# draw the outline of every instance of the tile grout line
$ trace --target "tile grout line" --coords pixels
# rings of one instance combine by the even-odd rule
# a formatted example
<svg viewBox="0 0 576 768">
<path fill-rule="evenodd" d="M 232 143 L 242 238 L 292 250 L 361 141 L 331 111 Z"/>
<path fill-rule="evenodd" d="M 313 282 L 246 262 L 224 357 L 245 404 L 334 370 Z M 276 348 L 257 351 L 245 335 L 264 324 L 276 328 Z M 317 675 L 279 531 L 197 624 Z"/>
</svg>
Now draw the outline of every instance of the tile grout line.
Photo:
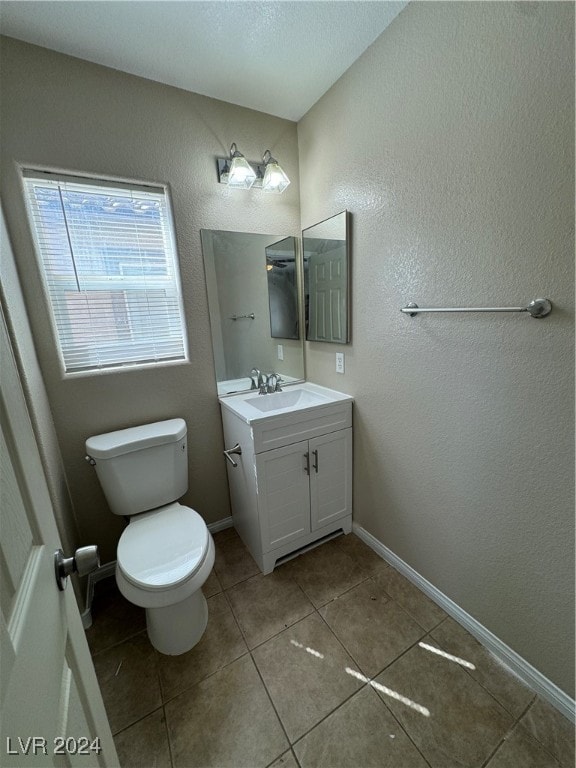
<svg viewBox="0 0 576 768">
<path fill-rule="evenodd" d="M 520 721 L 535 704 L 538 700 L 542 701 L 536 694 L 532 700 L 522 713 L 522 714 L 518 719 L 515 725 L 521 728 L 523 732 L 527 733 L 530 736 L 558 763 L 559 768 L 563 768 L 564 764 L 557 755 L 552 752 L 547 745 L 542 742 L 539 737 L 524 725 Z"/>
<path fill-rule="evenodd" d="M 292 743 L 288 735 L 283 722 L 277 710 L 267 686 L 263 678 L 260 670 L 256 662 L 253 657 L 250 651 L 250 657 L 265 691 L 271 706 L 281 727 L 288 744 L 288 749 L 291 749 Z M 272 761 L 271 765 L 283 754 L 288 750 L 284 750 Z"/>
<path fill-rule="evenodd" d="M 146 627 L 133 633 L 128 635 L 121 640 L 103 648 L 95 652 L 94 653 L 90 652 L 91 658 L 93 659 L 110 650 L 117 647 L 122 644 L 137 637 L 137 636 L 147 632 Z"/>
<path fill-rule="evenodd" d="M 503 702 L 499 700 L 495 693 L 490 690 L 484 683 L 475 677 L 469 669 L 463 667 L 463 671 L 490 696 L 503 710 L 513 718 L 514 722 L 518 722 L 520 718 L 524 716 L 537 697 L 537 694 L 535 693 L 521 681 L 517 680 L 518 685 L 528 691 L 532 694 L 530 701 L 524 708 L 519 716 L 517 716 L 512 712 L 508 708 Z M 433 636 L 431 631 L 429 634 L 432 640 L 442 649 L 447 652 L 449 652 L 448 647 Z M 503 673 L 507 675 L 508 677 L 508 673 Z M 433 628 L 437 629 L 438 627 Z"/>
<path fill-rule="evenodd" d="M 422 750 L 418 746 L 408 731 L 403 725 L 399 719 L 383 698 L 376 692 L 378 699 L 397 724 L 400 729 L 406 736 L 409 741 L 421 756 L 428 767 L 432 768 L 432 764 L 431 764 Z"/>
<path fill-rule="evenodd" d="M 143 720 L 155 713 L 159 710 L 164 708 L 163 704 L 159 705 L 161 706 L 156 707 L 152 710 L 144 715 L 138 718 L 134 721 L 117 731 L 112 734 L 114 739 L 117 735 L 118 736 L 139 723 Z"/>
<path fill-rule="evenodd" d="M 164 724 L 168 749 L 170 764 L 171 768 L 174 768 L 174 762 L 173 753 L 169 730 L 168 725 L 168 719 L 166 709 L 164 703 L 162 707 L 164 716 Z"/>
</svg>

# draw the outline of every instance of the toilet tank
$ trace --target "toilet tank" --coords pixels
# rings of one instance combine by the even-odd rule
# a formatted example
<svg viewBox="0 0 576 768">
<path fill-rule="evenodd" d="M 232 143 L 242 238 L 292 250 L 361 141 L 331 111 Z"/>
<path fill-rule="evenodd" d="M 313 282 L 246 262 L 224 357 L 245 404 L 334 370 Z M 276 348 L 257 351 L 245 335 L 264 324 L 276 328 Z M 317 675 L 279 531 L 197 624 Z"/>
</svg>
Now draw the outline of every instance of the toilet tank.
<svg viewBox="0 0 576 768">
<path fill-rule="evenodd" d="M 187 439 L 186 421 L 178 418 L 116 431 L 88 438 L 85 444 L 87 459 L 94 464 L 98 478 L 112 512 L 118 515 L 132 515 L 168 504 L 178 499 L 186 492 L 188 484 Z"/>
</svg>

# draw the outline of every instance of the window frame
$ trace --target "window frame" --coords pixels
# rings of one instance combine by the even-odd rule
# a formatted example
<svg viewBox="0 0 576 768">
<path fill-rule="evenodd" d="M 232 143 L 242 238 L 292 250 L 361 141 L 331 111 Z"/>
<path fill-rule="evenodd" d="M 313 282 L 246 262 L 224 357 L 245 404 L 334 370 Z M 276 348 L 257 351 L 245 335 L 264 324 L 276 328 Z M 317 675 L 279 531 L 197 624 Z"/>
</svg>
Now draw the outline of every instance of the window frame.
<svg viewBox="0 0 576 768">
<path fill-rule="evenodd" d="M 190 363 L 186 316 L 182 286 L 180 259 L 177 246 L 175 224 L 169 186 L 160 182 L 149 183 L 97 175 L 83 175 L 76 172 L 56 171 L 46 168 L 21 165 L 19 169 L 22 192 L 25 204 L 27 222 L 34 246 L 35 256 L 45 298 L 45 305 L 50 321 L 55 351 L 59 362 L 61 375 L 64 379 L 95 376 L 146 369 L 151 370 Z M 108 189 L 112 192 L 120 190 L 128 197 L 130 192 L 162 195 L 165 214 L 160 228 L 164 241 L 163 261 L 171 275 L 154 275 L 154 288 L 149 285 L 149 276 L 121 275 L 82 277 L 82 292 L 78 290 L 78 282 L 74 274 L 59 277 L 48 276 L 45 259 L 38 239 L 37 218 L 34 209 L 38 204 L 28 189 L 27 179 L 69 183 L 86 188 Z M 170 358 L 130 360 L 129 350 L 137 350 L 140 343 L 133 339 L 127 341 L 121 361 L 110 363 L 102 363 L 71 370 L 64 351 L 66 334 L 73 332 L 74 322 L 62 322 L 63 315 L 68 313 L 65 296 L 66 290 L 77 291 L 81 294 L 87 291 L 110 291 L 111 287 L 118 288 L 123 298 L 127 316 L 130 320 L 130 303 L 136 291 L 164 291 L 165 296 L 174 298 L 177 311 L 167 317 L 167 326 L 176 326 L 176 336 L 182 348 L 182 357 Z M 122 345 L 121 341 L 110 342 L 110 349 L 116 348 L 120 353 Z"/>
</svg>

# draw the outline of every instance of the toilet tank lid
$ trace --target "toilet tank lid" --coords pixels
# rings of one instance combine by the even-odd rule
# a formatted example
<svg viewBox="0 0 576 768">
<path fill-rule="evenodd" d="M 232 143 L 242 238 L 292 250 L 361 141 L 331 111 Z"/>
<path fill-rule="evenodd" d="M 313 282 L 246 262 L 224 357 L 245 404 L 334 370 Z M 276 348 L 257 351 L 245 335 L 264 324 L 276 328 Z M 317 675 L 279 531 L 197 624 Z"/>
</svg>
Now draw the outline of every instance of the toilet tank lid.
<svg viewBox="0 0 576 768">
<path fill-rule="evenodd" d="M 124 454 L 155 446 L 179 441 L 187 434 L 186 422 L 182 418 L 177 418 L 129 428 L 91 437 L 86 440 L 85 447 L 87 454 L 93 458 L 108 459 Z"/>
</svg>

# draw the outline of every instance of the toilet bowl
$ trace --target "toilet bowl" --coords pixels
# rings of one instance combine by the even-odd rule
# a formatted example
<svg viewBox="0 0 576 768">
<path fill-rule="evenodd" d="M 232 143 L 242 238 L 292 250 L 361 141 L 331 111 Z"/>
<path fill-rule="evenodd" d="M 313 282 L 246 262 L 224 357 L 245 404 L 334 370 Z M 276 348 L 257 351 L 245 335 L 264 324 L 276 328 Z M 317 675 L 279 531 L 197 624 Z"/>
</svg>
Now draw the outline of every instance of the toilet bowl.
<svg viewBox="0 0 576 768">
<path fill-rule="evenodd" d="M 175 655 L 188 651 L 199 641 L 207 625 L 208 607 L 201 588 L 213 568 L 215 553 L 213 539 L 202 518 L 192 509 L 175 503 L 134 517 L 119 539 L 117 551 L 116 580 L 120 591 L 127 600 L 146 609 L 148 635 L 155 648 L 164 654 Z"/>
<path fill-rule="evenodd" d="M 194 510 L 175 501 L 187 489 L 187 465 L 186 424 L 181 418 L 131 428 L 89 438 L 86 442 L 87 459 L 95 466 L 97 475 L 112 512 L 129 517 L 129 523 L 120 538 L 117 549 L 116 580 L 120 591 L 129 602 L 145 608 L 148 636 L 153 646 L 162 654 L 177 655 L 190 650 L 202 637 L 208 621 L 208 607 L 201 588 L 211 572 L 214 562 L 214 542 L 202 517 Z"/>
</svg>

